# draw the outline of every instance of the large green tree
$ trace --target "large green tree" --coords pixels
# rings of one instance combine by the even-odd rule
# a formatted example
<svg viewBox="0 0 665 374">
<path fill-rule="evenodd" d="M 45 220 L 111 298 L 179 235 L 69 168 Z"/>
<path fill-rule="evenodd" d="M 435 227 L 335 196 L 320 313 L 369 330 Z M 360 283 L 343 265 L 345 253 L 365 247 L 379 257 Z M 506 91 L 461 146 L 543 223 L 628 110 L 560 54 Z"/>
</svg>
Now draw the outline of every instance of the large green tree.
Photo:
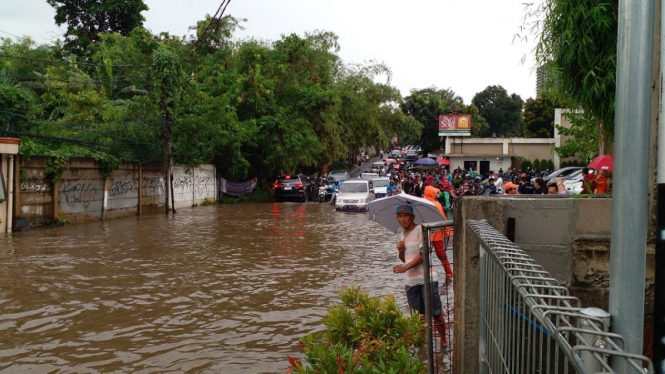
<svg viewBox="0 0 665 374">
<path fill-rule="evenodd" d="M 471 102 L 478 108 L 480 116 L 486 119 L 489 126 L 486 130 L 480 133 L 480 137 L 503 137 L 524 136 L 524 130 L 521 111 L 524 103 L 520 96 L 514 93 L 509 96 L 507 92 L 502 86 L 488 86 L 486 89 L 476 94 Z"/>
<path fill-rule="evenodd" d="M 577 129 L 586 134 L 597 134 L 606 147 L 612 144 L 614 126 L 618 21 L 618 0 L 597 0 L 589 1 L 567 0 L 546 0 L 527 7 L 524 28 L 537 36 L 539 40 L 536 51 L 537 63 L 547 69 L 548 86 L 560 97 L 567 99 L 571 110 L 582 109 L 587 115 L 578 125 L 584 127 L 594 127 L 594 129 Z M 578 143 L 577 152 L 586 153 L 592 144 Z M 585 139 L 595 139 L 591 136 Z"/>
<path fill-rule="evenodd" d="M 436 87 L 426 88 L 427 89 L 413 90 L 403 101 L 401 105 L 402 111 L 407 115 L 412 117 L 422 124 L 422 134 L 419 142 L 425 152 L 439 150 L 442 144 L 439 135 L 439 116 L 462 108 L 463 104 L 462 98 L 454 93 L 451 89 L 437 89 Z"/>
<path fill-rule="evenodd" d="M 535 99 L 531 98 L 527 99 L 525 103 L 523 112 L 525 136 L 529 138 L 550 138 L 554 137 L 554 119 L 555 109 L 557 106 L 555 100 L 547 96 L 542 96 Z"/>
<path fill-rule="evenodd" d="M 149 9 L 143 0 L 47 0 L 48 4 L 56 9 L 55 21 L 58 26 L 67 24 L 67 29 L 65 33 L 65 47 L 71 52 L 78 55 L 83 54 L 89 44 L 99 40 L 101 34 L 109 32 L 116 32 L 124 36 L 128 35 L 134 28 L 142 26 L 145 19 L 140 13 Z"/>
<path fill-rule="evenodd" d="M 275 41 L 232 40 L 233 33 L 242 21 L 229 16 L 216 20 L 208 16 L 193 27 L 193 37 L 183 38 L 163 33 L 155 35 L 142 28 L 135 28 L 128 33 L 106 32 L 94 43 L 82 46 L 84 58 L 72 56 L 66 61 L 59 55 L 62 45 L 36 46 L 33 42 L 4 40 L 0 50 L 19 59 L 0 58 L 0 99 L 3 103 L 0 132 L 17 123 L 28 135 L 23 136 L 23 153 L 47 155 L 62 160 L 72 156 L 90 156 L 104 162 L 109 168 L 121 161 L 147 162 L 161 160 L 163 155 L 162 120 L 166 112 L 172 131 L 172 154 L 175 162 L 192 166 L 213 162 L 221 174 L 234 181 L 255 177 L 267 182 L 280 172 L 310 172 L 358 153 L 365 146 L 386 147 L 394 135 L 404 139 L 420 139 L 422 124 L 400 110 L 400 93 L 390 82 L 391 72 L 384 64 L 345 64 L 338 56 L 339 46 L 336 34 L 323 31 L 286 35 Z M 21 57 L 33 57 L 54 62 L 34 61 Z"/>
</svg>

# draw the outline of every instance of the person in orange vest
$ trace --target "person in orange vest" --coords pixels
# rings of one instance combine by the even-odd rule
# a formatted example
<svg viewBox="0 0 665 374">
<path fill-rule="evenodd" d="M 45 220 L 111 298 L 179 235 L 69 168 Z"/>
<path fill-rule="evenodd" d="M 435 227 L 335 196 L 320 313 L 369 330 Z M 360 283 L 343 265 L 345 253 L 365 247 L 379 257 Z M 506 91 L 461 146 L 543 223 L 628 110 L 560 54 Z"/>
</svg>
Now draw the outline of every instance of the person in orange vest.
<svg viewBox="0 0 665 374">
<path fill-rule="evenodd" d="M 444 243 L 444 230 L 445 230 L 445 237 L 448 238 L 452 235 L 452 231 L 446 229 L 435 231 L 431 236 L 431 240 L 438 258 L 441 262 L 446 273 L 447 278 L 453 278 L 453 272 L 449 260 L 448 260 Z M 424 198 L 434 203 L 441 214 L 443 220 L 447 222 L 447 218 L 442 206 L 436 199 L 436 197 L 440 190 L 435 187 L 431 186 L 426 186 L 424 190 Z"/>
<path fill-rule="evenodd" d="M 608 192 L 608 183 L 607 178 L 605 175 L 605 171 L 603 170 L 599 170 L 597 175 L 595 179 L 595 192 L 593 192 L 597 195 L 604 194 Z"/>
</svg>

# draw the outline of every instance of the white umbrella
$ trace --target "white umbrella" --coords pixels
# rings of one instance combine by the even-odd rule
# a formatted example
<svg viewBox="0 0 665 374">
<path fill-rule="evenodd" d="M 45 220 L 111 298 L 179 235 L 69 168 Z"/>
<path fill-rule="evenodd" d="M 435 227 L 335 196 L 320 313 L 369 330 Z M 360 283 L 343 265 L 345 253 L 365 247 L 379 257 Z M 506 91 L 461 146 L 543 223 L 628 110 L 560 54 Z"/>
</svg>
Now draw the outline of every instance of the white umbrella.
<svg viewBox="0 0 665 374">
<path fill-rule="evenodd" d="M 415 197 L 407 194 L 401 193 L 401 194 L 374 200 L 369 203 L 369 219 L 378 223 L 394 233 L 398 233 L 401 228 L 398 223 L 396 216 L 396 210 L 399 205 L 407 204 L 412 206 L 414 210 L 415 220 L 415 224 L 438 222 L 444 221 L 443 217 L 436 206 L 427 199 Z"/>
</svg>

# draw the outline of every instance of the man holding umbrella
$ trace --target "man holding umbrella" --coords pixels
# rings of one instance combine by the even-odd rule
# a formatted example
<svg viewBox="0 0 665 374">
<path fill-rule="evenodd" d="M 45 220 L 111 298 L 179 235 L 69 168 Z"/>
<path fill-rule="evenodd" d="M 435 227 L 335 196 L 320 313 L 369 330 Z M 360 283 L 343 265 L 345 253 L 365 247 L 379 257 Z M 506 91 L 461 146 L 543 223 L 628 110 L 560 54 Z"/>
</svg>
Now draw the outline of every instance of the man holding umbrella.
<svg viewBox="0 0 665 374">
<path fill-rule="evenodd" d="M 404 263 L 393 267 L 393 273 L 404 273 L 406 280 L 406 293 L 409 306 L 412 311 L 416 309 L 424 320 L 425 316 L 425 296 L 423 259 L 422 234 L 422 230 L 420 225 L 415 224 L 415 216 L 413 207 L 408 204 L 402 204 L 397 206 L 396 213 L 398 223 L 402 229 L 397 246 L 399 259 Z M 432 313 L 434 321 L 434 326 L 439 333 L 441 345 L 444 348 L 447 344 L 446 333 L 441 300 L 438 289 L 438 282 L 434 281 L 431 285 Z M 430 271 L 431 279 L 437 279 L 436 271 L 431 266 Z"/>
</svg>

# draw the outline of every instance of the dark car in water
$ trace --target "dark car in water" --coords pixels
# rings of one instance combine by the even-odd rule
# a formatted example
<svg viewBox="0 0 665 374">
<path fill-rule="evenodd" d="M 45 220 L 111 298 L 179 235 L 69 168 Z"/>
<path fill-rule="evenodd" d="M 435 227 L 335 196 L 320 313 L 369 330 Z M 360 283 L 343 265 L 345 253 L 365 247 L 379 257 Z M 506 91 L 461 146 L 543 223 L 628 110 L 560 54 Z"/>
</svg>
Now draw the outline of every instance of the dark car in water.
<svg viewBox="0 0 665 374">
<path fill-rule="evenodd" d="M 274 184 L 274 188 L 275 198 L 277 202 L 292 201 L 307 202 L 307 181 L 302 179 L 303 177 L 299 175 L 290 175 L 286 174 L 278 177 Z"/>
</svg>

